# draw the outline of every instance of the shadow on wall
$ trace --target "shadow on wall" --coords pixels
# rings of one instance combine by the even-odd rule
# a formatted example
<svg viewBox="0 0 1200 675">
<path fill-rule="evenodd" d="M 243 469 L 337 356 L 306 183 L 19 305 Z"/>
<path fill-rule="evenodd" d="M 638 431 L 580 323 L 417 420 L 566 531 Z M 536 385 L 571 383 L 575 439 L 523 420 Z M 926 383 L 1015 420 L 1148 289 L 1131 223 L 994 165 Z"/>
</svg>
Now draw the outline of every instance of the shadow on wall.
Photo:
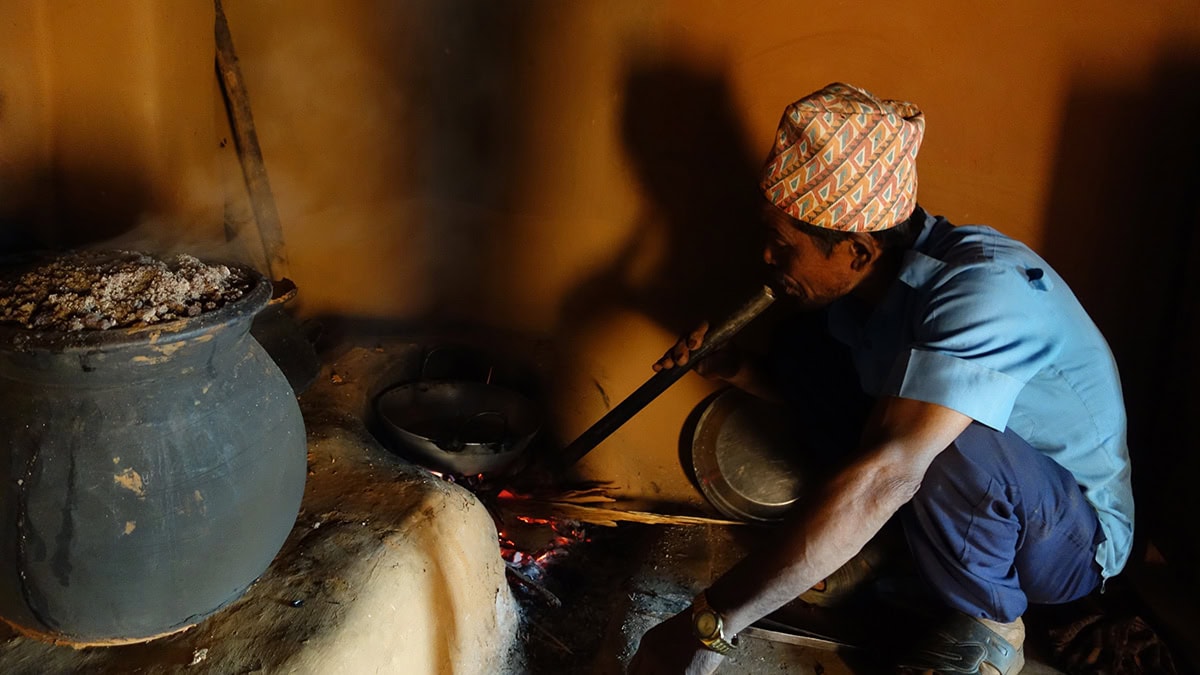
<svg viewBox="0 0 1200 675">
<path fill-rule="evenodd" d="M 485 285 L 496 243 L 513 239 L 512 216 L 521 178 L 522 153 L 529 144 L 530 63 L 542 17 L 537 3 L 508 4 L 473 0 L 358 1 L 310 6 L 300 13 L 285 4 L 226 2 L 246 79 L 261 86 L 250 93 L 266 154 L 275 140 L 276 154 L 266 156 L 285 227 L 292 230 L 291 256 L 303 299 L 306 286 L 325 285 L 321 313 L 316 316 L 332 338 L 357 332 L 406 333 L 418 327 L 470 324 L 487 298 Z M 360 315 L 337 301 L 352 294 L 374 296 Z M 359 269 L 345 270 L 360 263 L 351 258 L 366 253 Z"/>
<path fill-rule="evenodd" d="M 1191 484 L 1200 471 L 1192 425 L 1200 411 L 1185 372 L 1196 373 L 1196 325 L 1191 317 L 1199 303 L 1194 266 L 1198 260 L 1200 207 L 1200 137 L 1194 132 L 1200 121 L 1200 60 L 1194 47 L 1165 53 L 1153 77 L 1137 88 L 1109 86 L 1095 78 L 1079 79 L 1069 93 L 1046 221 L 1045 254 L 1075 291 L 1110 342 L 1120 368 L 1130 425 L 1129 436 L 1138 506 L 1139 550 L 1150 536 L 1174 562 L 1193 567 L 1200 558 L 1195 512 L 1200 508 L 1200 495 Z"/>
<path fill-rule="evenodd" d="M 17 254 L 38 250 L 64 250 L 88 246 L 115 238 L 136 228 L 152 200 L 150 188 L 142 176 L 113 167 L 90 166 L 86 167 L 28 167 L 20 169 L 22 180 L 29 188 L 6 205 L 0 217 L 0 254 Z"/>
<path fill-rule="evenodd" d="M 503 214 L 512 214 L 521 176 L 515 169 L 528 138 L 529 100 L 526 83 L 527 63 L 539 20 L 536 8 L 473 0 L 427 2 L 418 12 L 423 30 L 395 67 L 405 72 L 407 94 L 426 103 L 426 112 L 408 125 L 403 142 L 418 147 L 422 156 L 404 158 L 426 165 L 429 194 L 439 203 L 453 206 L 432 213 L 430 227 L 435 319 L 442 309 L 471 314 L 481 300 L 478 270 L 486 266 L 492 243 L 510 238 L 511 224 Z"/>
<path fill-rule="evenodd" d="M 365 0 L 346 5 L 355 10 L 348 20 L 336 9 L 338 32 L 311 27 L 305 17 L 279 9 L 297 27 L 269 33 L 270 50 L 287 52 L 290 32 L 309 30 L 318 44 L 331 43 L 334 47 L 349 34 L 358 42 L 345 48 L 355 55 L 344 71 L 378 73 L 377 87 L 349 86 L 350 100 L 324 99 L 315 105 L 326 119 L 357 125 L 351 143 L 361 143 L 363 135 L 375 136 L 369 159 L 386 178 L 379 182 L 369 162 L 363 176 L 374 192 L 364 191 L 366 199 L 378 198 L 381 210 L 393 203 L 422 202 L 421 222 L 409 229 L 405 212 L 384 210 L 357 235 L 376 238 L 379 247 L 394 252 L 397 274 L 406 279 L 415 267 L 422 270 L 416 295 L 428 296 L 417 316 L 378 320 L 333 314 L 321 317 L 333 330 L 406 332 L 410 326 L 468 325 L 486 300 L 485 280 L 497 242 L 514 239 L 511 219 L 523 176 L 517 169 L 529 144 L 530 66 L 536 34 L 546 20 L 532 3 L 515 6 L 479 0 L 424 0 L 406 3 Z M 327 194 L 307 208 L 333 212 L 352 207 Z M 344 179 L 344 155 L 320 165 L 335 183 Z M 298 70 L 293 80 L 309 87 L 321 82 Z M 363 105 L 363 115 L 346 115 L 347 105 Z M 276 57 L 275 67 L 290 69 L 292 61 Z M 284 92 L 301 100 L 307 93 Z M 396 283 L 385 281 L 380 286 L 395 289 Z M 333 56 L 320 62 L 340 63 Z M 293 158 L 297 165 L 310 158 Z"/>
<path fill-rule="evenodd" d="M 724 73 L 695 67 L 680 59 L 636 59 L 625 71 L 621 138 L 642 189 L 644 203 L 634 235 L 624 243 L 612 264 L 567 293 L 560 312 L 561 325 L 578 327 L 611 310 L 629 309 L 645 315 L 676 335 L 694 327 L 702 319 L 718 320 L 745 300 L 764 278 L 761 257 L 762 232 L 759 224 L 756 180 L 760 158 L 747 146 Z M 665 249 L 651 273 L 637 276 L 634 269 L 649 247 L 661 246 Z"/>
</svg>

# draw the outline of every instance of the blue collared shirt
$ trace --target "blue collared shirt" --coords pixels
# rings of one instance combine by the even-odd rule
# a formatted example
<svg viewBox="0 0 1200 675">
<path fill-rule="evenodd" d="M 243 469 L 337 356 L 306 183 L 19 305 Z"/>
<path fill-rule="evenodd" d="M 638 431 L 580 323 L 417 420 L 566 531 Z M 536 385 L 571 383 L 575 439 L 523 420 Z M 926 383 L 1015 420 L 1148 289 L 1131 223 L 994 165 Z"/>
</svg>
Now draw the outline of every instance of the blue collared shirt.
<svg viewBox="0 0 1200 675">
<path fill-rule="evenodd" d="M 1072 473 L 1097 513 L 1106 540 L 1099 545 L 1096 557 L 1107 579 L 1125 566 L 1132 547 L 1134 509 L 1126 434 L 1126 417 L 1117 367 L 1106 341 L 1061 277 L 1031 249 L 991 228 L 979 226 L 955 227 L 943 218 L 925 215 L 924 227 L 913 248 L 906 252 L 898 279 L 881 303 L 869 311 L 849 297 L 832 304 L 829 313 L 831 334 L 851 348 L 864 391 L 875 396 L 894 396 L 938 404 L 956 410 L 997 431 L 1009 428 Z"/>
</svg>

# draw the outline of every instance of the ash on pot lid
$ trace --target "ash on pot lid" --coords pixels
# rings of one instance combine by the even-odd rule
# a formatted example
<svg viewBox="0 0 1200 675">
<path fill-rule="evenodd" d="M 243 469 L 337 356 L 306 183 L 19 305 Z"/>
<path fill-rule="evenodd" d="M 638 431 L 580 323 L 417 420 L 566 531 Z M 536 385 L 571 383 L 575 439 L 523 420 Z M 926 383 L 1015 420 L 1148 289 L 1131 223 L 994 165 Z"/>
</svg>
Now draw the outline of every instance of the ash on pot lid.
<svg viewBox="0 0 1200 675">
<path fill-rule="evenodd" d="M 217 309 L 243 296 L 253 283 L 249 277 L 235 268 L 207 264 L 190 255 L 178 255 L 166 260 L 131 251 L 76 251 L 0 272 L 0 323 L 16 324 L 28 329 L 68 332 L 142 326 L 181 319 Z"/>
</svg>

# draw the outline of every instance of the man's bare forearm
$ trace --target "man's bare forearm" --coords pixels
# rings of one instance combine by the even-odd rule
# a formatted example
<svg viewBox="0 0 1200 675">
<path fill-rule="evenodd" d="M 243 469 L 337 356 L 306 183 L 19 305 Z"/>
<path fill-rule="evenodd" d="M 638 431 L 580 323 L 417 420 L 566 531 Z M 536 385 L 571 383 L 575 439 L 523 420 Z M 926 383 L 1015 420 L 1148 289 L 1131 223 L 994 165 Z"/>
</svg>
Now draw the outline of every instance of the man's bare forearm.
<svg viewBox="0 0 1200 675">
<path fill-rule="evenodd" d="M 782 526 L 780 538 L 763 550 L 743 560 L 716 582 L 708 591 L 708 598 L 713 606 L 723 613 L 729 630 L 735 633 L 786 604 L 831 574 L 859 551 L 915 492 L 921 478 L 910 470 L 882 464 L 877 458 L 856 464 L 844 471 L 828 486 L 821 499 L 800 517 Z"/>
<path fill-rule="evenodd" d="M 970 418 L 949 408 L 913 400 L 888 397 L 879 401 L 865 430 L 862 457 L 834 478 L 815 502 L 794 521 L 783 528 L 779 539 L 766 549 L 743 560 L 714 584 L 708 594 L 712 606 L 723 613 L 730 632 L 738 631 L 789 602 L 832 573 L 857 553 L 918 490 L 923 477 L 932 460 L 970 424 Z"/>
</svg>

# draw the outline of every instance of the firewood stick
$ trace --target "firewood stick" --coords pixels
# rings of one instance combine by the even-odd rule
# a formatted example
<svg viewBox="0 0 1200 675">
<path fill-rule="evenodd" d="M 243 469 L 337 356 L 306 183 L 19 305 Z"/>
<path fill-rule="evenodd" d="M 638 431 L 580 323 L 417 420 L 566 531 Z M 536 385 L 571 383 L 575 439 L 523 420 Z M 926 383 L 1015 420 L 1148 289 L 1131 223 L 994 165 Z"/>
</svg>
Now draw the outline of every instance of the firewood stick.
<svg viewBox="0 0 1200 675">
<path fill-rule="evenodd" d="M 531 618 L 527 618 L 529 625 L 538 630 L 545 639 L 555 646 L 564 651 L 568 654 L 573 656 L 574 652 L 566 645 L 538 623 Z"/>
<path fill-rule="evenodd" d="M 512 499 L 500 498 L 498 506 L 513 516 L 522 516 L 540 518 L 560 518 L 609 527 L 614 527 L 620 522 L 629 522 L 660 525 L 747 525 L 743 522 L 696 516 L 675 515 L 598 507 L 581 504 L 527 499 Z"/>
<path fill-rule="evenodd" d="M 532 591 L 541 599 L 552 607 L 557 608 L 562 607 L 562 601 L 551 591 L 511 565 L 506 564 L 506 569 L 507 573 L 514 577 L 519 583 Z"/>
</svg>

